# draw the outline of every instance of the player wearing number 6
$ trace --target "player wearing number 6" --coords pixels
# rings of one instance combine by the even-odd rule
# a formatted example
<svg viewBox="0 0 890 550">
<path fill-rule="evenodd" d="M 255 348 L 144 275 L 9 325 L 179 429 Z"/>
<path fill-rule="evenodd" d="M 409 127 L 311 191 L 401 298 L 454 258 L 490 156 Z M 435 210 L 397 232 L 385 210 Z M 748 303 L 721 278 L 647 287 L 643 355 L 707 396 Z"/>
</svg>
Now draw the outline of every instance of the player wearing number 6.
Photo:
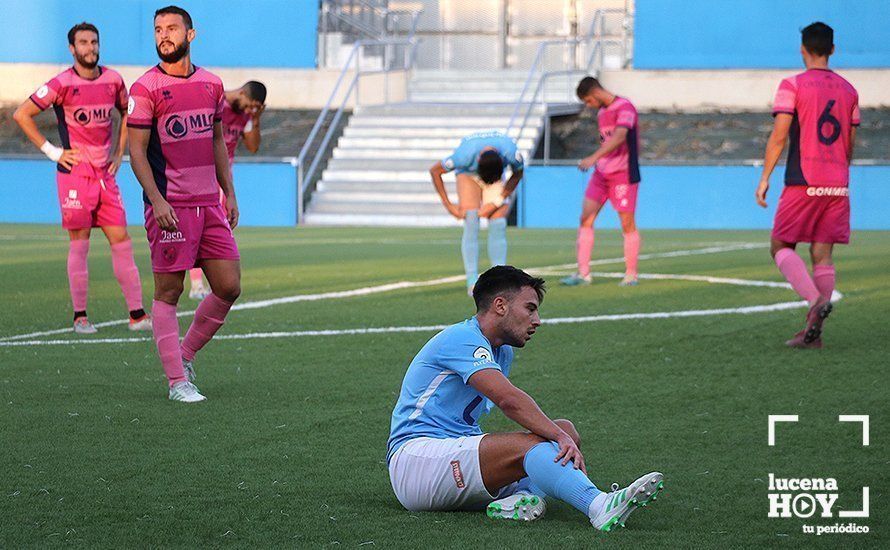
<svg viewBox="0 0 890 550">
<path fill-rule="evenodd" d="M 773 106 L 774 126 L 766 148 L 762 176 L 756 192 L 757 203 L 765 208 L 770 176 L 784 148 L 786 140 L 790 141 L 785 176 L 785 187 L 778 204 L 771 239 L 771 253 L 780 271 L 794 289 L 809 305 L 805 328 L 785 343 L 791 347 L 818 348 L 822 346 L 821 334 L 823 321 L 832 310 L 831 297 L 835 284 L 832 250 L 835 243 L 848 244 L 850 235 L 849 166 L 852 157 L 857 126 L 860 122 L 857 92 L 851 84 L 829 69 L 829 56 L 834 53 L 833 29 L 824 23 L 817 22 L 803 28 L 801 52 L 807 71 L 782 80 Z M 813 269 L 812 277 L 795 251 L 796 243 L 809 243 Z"/>
</svg>

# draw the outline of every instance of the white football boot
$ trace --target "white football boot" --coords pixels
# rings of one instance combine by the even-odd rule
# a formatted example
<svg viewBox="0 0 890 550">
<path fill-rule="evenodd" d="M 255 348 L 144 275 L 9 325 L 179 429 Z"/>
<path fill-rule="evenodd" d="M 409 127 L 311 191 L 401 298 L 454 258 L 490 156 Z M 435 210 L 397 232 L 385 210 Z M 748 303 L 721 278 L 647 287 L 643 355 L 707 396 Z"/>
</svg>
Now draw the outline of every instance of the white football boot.
<svg viewBox="0 0 890 550">
<path fill-rule="evenodd" d="M 509 519 L 517 521 L 533 521 L 541 518 L 544 514 L 546 510 L 545 500 L 538 496 L 524 492 L 520 492 L 495 501 L 489 504 L 486 511 L 489 518 L 496 519 Z"/>
<path fill-rule="evenodd" d="M 185 381 L 177 383 L 170 387 L 169 394 L 169 399 L 175 401 L 179 401 L 187 403 L 194 403 L 202 401 L 206 399 L 191 382 Z"/>
<path fill-rule="evenodd" d="M 649 502 L 657 499 L 657 494 L 663 490 L 663 474 L 655 471 L 639 478 L 626 488 L 619 488 L 616 483 L 612 485 L 612 491 L 605 494 L 604 498 L 598 496 L 591 505 L 589 517 L 592 524 L 596 529 L 607 532 L 612 530 L 617 526 L 624 527 L 626 521 L 630 514 L 639 507 L 647 506 Z M 594 510 L 594 506 L 599 502 L 599 510 Z"/>
<path fill-rule="evenodd" d="M 73 331 L 77 334 L 94 334 L 98 332 L 94 325 L 89 321 L 87 317 L 79 317 L 74 320 L 73 327 Z"/>
</svg>

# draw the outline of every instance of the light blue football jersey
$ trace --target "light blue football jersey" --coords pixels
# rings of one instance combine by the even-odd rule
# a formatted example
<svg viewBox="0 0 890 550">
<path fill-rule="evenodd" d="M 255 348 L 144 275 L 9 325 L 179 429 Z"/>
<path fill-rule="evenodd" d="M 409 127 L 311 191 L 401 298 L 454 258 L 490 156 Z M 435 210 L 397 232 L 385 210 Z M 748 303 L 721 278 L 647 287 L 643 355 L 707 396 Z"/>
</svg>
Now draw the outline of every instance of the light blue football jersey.
<svg viewBox="0 0 890 550">
<path fill-rule="evenodd" d="M 440 439 L 482 435 L 478 422 L 479 417 L 491 409 L 493 403 L 466 382 L 472 375 L 482 369 L 497 369 L 508 377 L 513 357 L 513 349 L 507 344 L 493 350 L 487 338 L 481 333 L 478 320 L 474 317 L 447 328 L 428 341 L 418 353 L 409 366 L 402 383 L 400 394 L 392 415 L 387 461 L 404 442 L 419 437 L 430 437 Z"/>
<path fill-rule="evenodd" d="M 509 165 L 514 172 L 524 169 L 524 161 L 514 141 L 503 133 L 495 131 L 488 131 L 472 134 L 463 138 L 459 146 L 447 157 L 441 161 L 444 168 L 449 171 L 454 170 L 458 173 L 476 173 L 478 169 L 478 158 L 484 148 L 491 147 L 497 150 L 501 157 L 505 168 Z"/>
</svg>

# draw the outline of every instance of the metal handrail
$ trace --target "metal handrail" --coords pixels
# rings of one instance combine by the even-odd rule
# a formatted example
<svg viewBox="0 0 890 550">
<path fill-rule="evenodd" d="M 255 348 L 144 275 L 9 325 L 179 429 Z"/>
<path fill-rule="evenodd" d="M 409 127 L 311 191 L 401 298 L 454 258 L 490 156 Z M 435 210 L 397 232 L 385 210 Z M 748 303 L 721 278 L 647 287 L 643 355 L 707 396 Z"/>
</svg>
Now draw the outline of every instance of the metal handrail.
<svg viewBox="0 0 890 550">
<path fill-rule="evenodd" d="M 585 36 L 568 39 L 543 41 L 539 44 L 535 57 L 506 129 L 506 134 L 510 135 L 516 123 L 523 106 L 527 106 L 517 133 L 517 138 L 521 136 L 527 125 L 532 112 L 540 97 L 540 106 L 546 109 L 546 85 L 548 80 L 556 76 L 568 76 L 579 73 L 588 74 L 594 73 L 598 75 L 604 63 L 604 44 L 617 44 L 621 46 L 623 58 L 627 59 L 627 46 L 629 13 L 624 9 L 600 9 L 595 12 L 588 32 Z M 544 71 L 542 66 L 531 100 L 526 101 L 526 95 L 548 48 L 556 45 L 576 48 L 584 43 L 592 45 L 585 66 L 581 67 L 577 64 L 577 56 L 573 56 L 574 68 L 555 71 Z M 605 16 L 611 13 L 624 13 L 621 38 L 605 38 Z M 545 124 L 545 164 L 549 157 L 549 124 Z M 598 65 L 594 71 L 594 64 Z"/>
<path fill-rule="evenodd" d="M 385 76 L 394 71 L 410 71 L 413 65 L 417 41 L 412 37 L 403 39 L 394 39 L 360 40 L 355 42 L 334 87 L 294 163 L 297 175 L 297 219 L 299 223 L 302 218 L 304 209 L 304 195 L 306 183 L 311 181 L 341 119 L 346 106 L 355 91 L 358 106 L 358 95 L 357 90 L 359 81 L 362 76 L 381 74 Z M 327 130 L 322 137 L 320 146 L 306 169 L 306 164 L 309 153 L 318 136 L 322 126 L 331 110 L 333 102 L 340 92 L 347 74 L 354 72 L 343 93 L 343 97 Z M 362 48 L 384 46 L 384 56 L 382 68 L 369 70 L 362 69 L 360 62 Z M 394 69 L 386 57 L 391 46 L 405 46 L 404 55 L 401 66 Z M 385 101 L 388 102 L 388 84 L 385 93 Z"/>
</svg>

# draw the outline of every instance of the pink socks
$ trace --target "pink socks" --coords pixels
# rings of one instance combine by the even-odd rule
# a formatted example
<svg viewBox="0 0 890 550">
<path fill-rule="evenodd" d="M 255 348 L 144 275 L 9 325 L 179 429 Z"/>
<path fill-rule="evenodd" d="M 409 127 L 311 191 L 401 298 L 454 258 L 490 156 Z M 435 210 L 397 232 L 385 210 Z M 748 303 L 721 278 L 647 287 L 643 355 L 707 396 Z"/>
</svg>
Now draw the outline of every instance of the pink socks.
<svg viewBox="0 0 890 550">
<path fill-rule="evenodd" d="M 69 252 L 67 262 L 67 268 L 71 298 L 74 311 L 77 312 L 86 311 L 87 307 L 88 285 L 88 263 L 87 259 L 90 242 L 88 239 L 80 239 L 76 240 L 71 240 L 69 244 Z"/>
<path fill-rule="evenodd" d="M 194 319 L 182 343 L 182 356 L 187 360 L 193 360 L 196 353 L 205 346 L 224 323 L 227 314 L 233 303 L 226 301 L 212 293 L 201 301 L 195 313 Z"/>
<path fill-rule="evenodd" d="M 820 293 L 808 272 L 805 264 L 802 258 L 791 248 L 783 248 L 777 252 L 774 258 L 776 264 L 785 278 L 791 285 L 792 289 L 808 302 L 811 306 L 815 304 L 819 298 Z"/>
<path fill-rule="evenodd" d="M 177 316 L 177 307 L 162 301 L 154 300 L 152 304 L 153 333 L 161 362 L 170 385 L 186 380 L 182 362 L 179 341 L 179 326 Z"/>
<path fill-rule="evenodd" d="M 128 310 L 134 311 L 143 309 L 142 298 L 142 288 L 138 270 L 134 261 L 132 240 L 128 240 L 111 245 L 112 264 L 114 273 L 123 293 L 127 306 Z"/>
<path fill-rule="evenodd" d="M 591 227 L 585 227 L 581 226 L 578 230 L 576 245 L 577 260 L 578 266 L 578 272 L 581 277 L 587 277 L 590 272 L 590 262 L 592 251 L 594 244 L 594 229 Z"/>
<path fill-rule="evenodd" d="M 636 278 L 638 274 L 637 265 L 638 267 L 638 259 L 641 243 L 641 239 L 638 231 L 634 230 L 633 232 L 625 233 L 624 236 L 624 255 L 626 266 L 626 277 Z"/>
<path fill-rule="evenodd" d="M 813 277 L 814 283 L 820 294 L 822 296 L 830 299 L 835 287 L 836 276 L 834 265 L 813 265 Z"/>
</svg>

